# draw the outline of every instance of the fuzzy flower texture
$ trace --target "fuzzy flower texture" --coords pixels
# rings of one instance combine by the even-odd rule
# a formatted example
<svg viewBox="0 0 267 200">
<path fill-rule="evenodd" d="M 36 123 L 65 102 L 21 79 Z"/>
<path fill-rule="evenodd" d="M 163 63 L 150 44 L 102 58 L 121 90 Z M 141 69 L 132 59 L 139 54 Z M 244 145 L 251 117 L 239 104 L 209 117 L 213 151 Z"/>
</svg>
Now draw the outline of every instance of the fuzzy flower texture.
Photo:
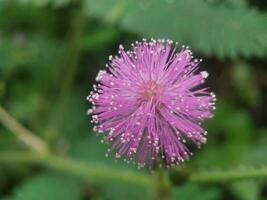
<svg viewBox="0 0 267 200">
<path fill-rule="evenodd" d="M 101 70 L 96 79 L 98 84 L 94 85 L 94 89 L 87 98 L 93 106 L 87 113 L 92 115 L 92 123 L 97 124 L 93 129 L 103 135 L 102 142 L 111 143 L 106 155 L 107 157 L 111 151 L 115 151 L 116 158 L 124 157 L 128 161 L 137 161 L 140 168 L 146 164 L 152 168 L 155 164 L 163 162 L 168 167 L 178 164 L 188 158 L 193 153 L 187 148 L 186 143 L 194 143 L 198 147 L 207 140 L 206 137 L 207 132 L 201 127 L 201 123 L 204 119 L 213 117 L 211 110 L 215 109 L 215 95 L 207 90 L 207 88 L 200 87 L 208 76 L 206 71 L 198 72 L 198 66 L 201 61 L 193 58 L 192 53 L 188 47 L 183 46 L 181 50 L 177 52 L 177 44 L 170 40 L 154 40 L 148 41 L 144 38 L 142 42 L 134 42 L 132 51 L 125 51 L 122 45 L 120 45 L 118 55 L 114 57 L 109 56 L 109 62 L 106 66 L 108 70 Z"/>
</svg>

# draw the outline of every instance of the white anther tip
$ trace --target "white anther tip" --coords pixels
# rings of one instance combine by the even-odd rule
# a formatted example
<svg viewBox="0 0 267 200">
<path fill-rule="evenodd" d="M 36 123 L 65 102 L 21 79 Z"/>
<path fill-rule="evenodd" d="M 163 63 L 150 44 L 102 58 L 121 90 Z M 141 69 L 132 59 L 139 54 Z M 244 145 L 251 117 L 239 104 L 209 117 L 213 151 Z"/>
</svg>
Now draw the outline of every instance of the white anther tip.
<svg viewBox="0 0 267 200">
<path fill-rule="evenodd" d="M 203 76 L 202 77 L 206 79 L 209 75 L 207 71 L 203 71 L 199 73 Z"/>
</svg>

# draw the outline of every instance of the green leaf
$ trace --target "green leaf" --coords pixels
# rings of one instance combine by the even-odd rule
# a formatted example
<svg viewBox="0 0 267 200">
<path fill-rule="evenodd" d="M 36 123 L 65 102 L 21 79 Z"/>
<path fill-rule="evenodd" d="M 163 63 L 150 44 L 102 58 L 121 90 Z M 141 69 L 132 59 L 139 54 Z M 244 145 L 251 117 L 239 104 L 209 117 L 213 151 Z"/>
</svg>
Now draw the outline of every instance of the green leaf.
<svg viewBox="0 0 267 200">
<path fill-rule="evenodd" d="M 246 7 L 248 4 L 247 0 L 226 0 L 223 2 L 227 5 L 226 6 L 237 8 L 244 7 Z"/>
<path fill-rule="evenodd" d="M 218 4 L 217 5 L 219 4 L 227 6 L 225 7 L 234 8 L 240 8 L 248 6 L 248 4 L 247 0 L 203 0 L 206 1 L 207 3 L 216 4 L 214 5 Z"/>
<path fill-rule="evenodd" d="M 16 190 L 14 194 L 14 200 L 45 200 L 52 199 L 77 200 L 81 199 L 80 194 L 79 188 L 78 184 L 73 181 L 69 179 L 65 179 L 62 177 L 58 177 L 53 175 L 45 174 L 30 179 L 28 180 L 17 189 Z"/>
<path fill-rule="evenodd" d="M 186 184 L 186 185 L 175 188 L 173 192 L 173 199 L 186 200 L 192 199 L 197 200 L 214 200 L 218 199 L 220 194 L 218 188 L 214 188 L 210 187 L 209 188 L 205 187 L 206 188 L 193 184 Z"/>
<path fill-rule="evenodd" d="M 202 151 L 198 152 L 193 160 L 194 164 L 197 164 L 198 167 L 206 168 L 207 167 L 227 167 L 236 165 L 247 156 L 247 153 L 250 148 L 251 144 L 251 138 L 253 131 L 253 124 L 248 112 L 241 110 L 239 110 L 232 106 L 227 102 L 221 99 L 217 103 L 217 108 L 215 112 L 215 118 L 208 123 L 209 137 L 208 144 L 204 146 Z"/>
<path fill-rule="evenodd" d="M 253 142 L 252 146 L 247 152 L 246 156 L 242 161 L 241 163 L 245 166 L 249 166 L 253 164 L 253 166 L 262 166 L 267 165 L 267 160 L 266 156 L 267 146 L 266 147 L 267 141 L 267 129 L 265 128 L 266 129 L 261 129 L 259 130 L 255 133 L 256 137 L 255 141 Z"/>
<path fill-rule="evenodd" d="M 10 147 L 14 147 L 17 142 L 17 141 L 14 135 L 12 135 L 9 131 L 4 128 L 2 129 L 0 129 L 0 150 L 6 150 L 10 148 Z"/>
<path fill-rule="evenodd" d="M 96 133 L 92 131 L 88 130 L 88 133 L 83 133 L 85 134 L 80 135 L 80 137 L 73 138 L 73 143 L 70 154 L 75 158 L 84 162 L 90 163 L 96 165 L 108 165 L 111 169 L 113 168 L 117 168 L 131 170 L 138 171 L 137 166 L 136 164 L 124 162 L 122 159 L 115 159 L 115 157 L 114 153 L 111 153 L 107 158 L 106 155 L 107 151 L 110 146 L 111 145 L 102 144 L 101 141 L 101 136 L 96 137 Z M 143 173 L 141 172 L 146 173 L 145 169 L 141 171 L 138 172 Z M 93 128 L 89 128 L 87 129 L 91 129 Z"/>
<path fill-rule="evenodd" d="M 17 2 L 21 4 L 32 5 L 39 7 L 41 7 L 46 6 L 50 4 L 56 7 L 60 7 L 65 6 L 71 2 L 73 0 L 17 0 Z"/>
<path fill-rule="evenodd" d="M 29 67 L 26 69 L 30 71 L 35 69 L 35 72 L 40 73 L 38 75 L 42 76 L 44 71 L 51 69 L 50 64 L 55 62 L 55 60 L 61 52 L 61 44 L 56 40 L 40 34 L 17 33 L 7 36 L 3 35 L 1 39 L 0 46 L 0 51 L 1 55 L 0 59 L 5 62 L 1 62 L 0 70 L 5 70 L 6 67 L 11 69 L 19 66 L 24 68 Z M 36 64 L 38 64 L 44 67 L 46 68 L 43 69 L 39 67 L 40 71 L 36 70 Z"/>
<path fill-rule="evenodd" d="M 0 24 L 2 28 L 0 33 L 11 35 L 14 33 L 7 31 L 12 31 L 16 34 L 23 34 L 23 32 L 41 31 L 47 33 L 55 33 L 52 31 L 56 26 L 57 18 L 54 12 L 48 9 L 39 9 L 33 6 L 24 6 L 20 4 L 16 3 L 16 0 L 12 1 L 6 0 L 8 1 L 0 1 Z M 37 0 L 32 2 L 37 2 Z M 28 49 L 23 49 L 26 50 Z"/>
<path fill-rule="evenodd" d="M 113 27 L 106 27 L 104 28 L 100 28 L 93 31 L 85 35 L 82 46 L 83 50 L 89 51 L 93 53 L 97 53 L 98 52 L 109 45 L 113 43 L 119 36 L 119 31 Z"/>
<path fill-rule="evenodd" d="M 94 0 L 87 0 L 86 5 L 89 14 L 96 16 L 110 23 L 114 23 L 114 17 L 120 25 L 126 29 L 139 34 L 145 37 L 164 38 L 169 38 L 181 43 L 189 44 L 195 49 L 205 55 L 210 56 L 216 55 L 219 58 L 236 58 L 241 55 L 245 57 L 258 56 L 262 56 L 266 54 L 267 50 L 267 25 L 265 17 L 257 11 L 244 6 L 234 8 L 230 8 L 222 4 L 217 4 L 213 5 L 207 2 L 190 0 L 186 1 L 179 1 L 175 0 L 169 1 L 156 0 L 152 1 L 130 0 L 129 1 L 115 0 L 101 0 L 96 4 Z"/>
<path fill-rule="evenodd" d="M 15 200 L 13 198 L 8 196 L 9 197 L 4 197 L 0 199 L 2 200 Z"/>
<path fill-rule="evenodd" d="M 251 68 L 252 67 L 245 63 L 238 63 L 234 65 L 232 69 L 232 78 L 234 87 L 236 88 L 239 95 L 247 104 L 254 107 L 258 105 L 261 98 L 260 99 L 260 94 L 259 87 L 257 87 L 256 82 L 253 78 L 253 74 Z"/>
<path fill-rule="evenodd" d="M 30 88 L 27 92 L 22 89 L 26 87 L 24 86 L 29 84 L 17 84 L 19 85 L 14 85 L 12 89 L 11 87 L 10 93 L 13 95 L 14 99 L 13 99 L 8 102 L 8 109 L 12 114 L 14 116 L 19 120 L 24 121 L 31 118 L 34 114 L 38 108 L 39 105 L 42 99 L 41 98 L 37 91 L 32 88 Z M 16 82 L 19 83 L 19 81 Z"/>
<path fill-rule="evenodd" d="M 108 147 L 100 142 L 101 138 L 95 136 L 96 133 L 88 132 L 86 135 L 80 138 L 76 138 L 74 144 L 71 149 L 71 155 L 75 158 L 79 160 L 95 166 L 108 166 L 110 169 L 110 173 L 112 173 L 112 169 L 132 170 L 137 171 L 137 166 L 133 164 L 128 164 L 120 160 L 119 159 L 116 163 L 114 154 L 108 157 L 105 156 Z M 95 196 L 102 198 L 106 200 L 122 200 L 127 199 L 131 200 L 140 199 L 147 199 L 151 196 L 152 190 L 151 186 L 140 185 L 131 183 L 123 183 L 118 181 L 98 180 L 93 184 L 100 188 L 99 194 Z M 144 173 L 144 169 L 143 171 L 138 171 L 138 173 Z"/>
<path fill-rule="evenodd" d="M 255 200 L 260 199 L 260 190 L 259 183 L 255 181 L 241 181 L 243 182 L 238 182 L 230 184 L 230 186 L 233 192 L 238 198 L 238 199 L 243 200 Z"/>
<path fill-rule="evenodd" d="M 97 184 L 98 187 L 101 187 L 100 192 L 101 190 L 101 199 L 106 200 L 125 200 L 125 199 L 129 200 L 133 200 L 140 199 L 147 200 L 151 199 L 152 193 L 151 189 L 148 187 L 141 186 L 136 184 L 124 184 L 120 182 L 111 182 L 105 181 Z"/>
<path fill-rule="evenodd" d="M 6 82 L 4 80 L 0 80 L 0 101 L 1 99 L 5 94 L 6 90 Z"/>
</svg>

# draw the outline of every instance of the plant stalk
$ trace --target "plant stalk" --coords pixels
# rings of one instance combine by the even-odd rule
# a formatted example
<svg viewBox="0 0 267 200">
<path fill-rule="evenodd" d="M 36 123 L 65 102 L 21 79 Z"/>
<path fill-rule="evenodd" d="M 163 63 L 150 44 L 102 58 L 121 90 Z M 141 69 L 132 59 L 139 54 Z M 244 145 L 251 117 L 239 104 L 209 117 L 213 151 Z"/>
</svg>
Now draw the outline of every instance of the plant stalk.
<svg viewBox="0 0 267 200">
<path fill-rule="evenodd" d="M 47 145 L 45 141 L 38 137 L 29 130 L 27 129 L 21 124 L 14 119 L 0 104 L 0 122 L 17 137 L 24 143 L 34 151 L 40 153 L 48 153 L 49 151 L 48 145 Z"/>
</svg>

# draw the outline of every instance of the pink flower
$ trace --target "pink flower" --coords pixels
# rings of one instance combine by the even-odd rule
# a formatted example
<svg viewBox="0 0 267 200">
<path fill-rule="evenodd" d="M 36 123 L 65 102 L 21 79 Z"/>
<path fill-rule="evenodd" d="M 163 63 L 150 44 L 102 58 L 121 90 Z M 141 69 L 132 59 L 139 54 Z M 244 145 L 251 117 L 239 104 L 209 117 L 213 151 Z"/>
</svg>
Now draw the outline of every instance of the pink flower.
<svg viewBox="0 0 267 200">
<path fill-rule="evenodd" d="M 94 107 L 87 112 L 92 114 L 92 122 L 96 124 L 95 131 L 103 134 L 103 141 L 112 143 L 111 147 L 108 152 L 115 150 L 117 159 L 122 156 L 132 160 L 136 157 L 140 167 L 144 166 L 147 162 L 150 167 L 161 159 L 167 166 L 178 164 L 188 158 L 191 153 L 189 149 L 185 146 L 186 141 L 190 141 L 200 147 L 201 143 L 206 143 L 206 131 L 201 127 L 201 123 L 204 119 L 213 117 L 211 110 L 215 109 L 214 105 L 215 95 L 207 91 L 207 88 L 201 88 L 200 85 L 204 83 L 209 74 L 205 71 L 198 72 L 198 65 L 201 60 L 193 59 L 192 53 L 188 47 L 184 47 L 178 52 L 176 52 L 176 47 L 171 40 L 152 40 L 148 42 L 145 39 L 141 42 L 137 42 L 133 45 L 133 51 L 126 51 L 120 44 L 118 56 L 108 58 L 111 61 L 106 66 L 108 70 L 101 70 L 95 80 L 99 83 L 94 86 L 94 91 L 87 97 Z"/>
</svg>

